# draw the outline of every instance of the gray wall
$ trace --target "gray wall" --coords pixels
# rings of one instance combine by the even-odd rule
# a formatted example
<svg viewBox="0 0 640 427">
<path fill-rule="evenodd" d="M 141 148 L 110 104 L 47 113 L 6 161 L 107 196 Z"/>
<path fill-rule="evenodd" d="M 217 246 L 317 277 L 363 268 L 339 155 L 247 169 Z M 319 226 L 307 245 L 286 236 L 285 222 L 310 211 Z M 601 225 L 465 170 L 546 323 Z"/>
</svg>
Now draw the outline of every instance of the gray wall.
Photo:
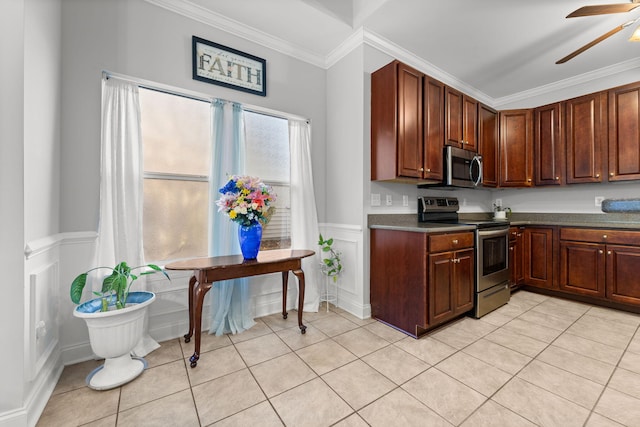
<svg viewBox="0 0 640 427">
<path fill-rule="evenodd" d="M 63 5 L 63 109 L 62 121 L 61 226 L 63 231 L 97 230 L 99 195 L 101 72 L 105 70 L 208 95 L 303 116 L 312 120 L 312 143 L 314 178 L 319 208 L 324 206 L 325 110 L 325 70 L 316 67 L 140 0 L 64 0 Z M 191 66 L 191 40 L 192 34 L 267 59 L 267 97 L 262 97 L 193 80 Z M 323 211 L 318 214 L 323 221 Z"/>
</svg>

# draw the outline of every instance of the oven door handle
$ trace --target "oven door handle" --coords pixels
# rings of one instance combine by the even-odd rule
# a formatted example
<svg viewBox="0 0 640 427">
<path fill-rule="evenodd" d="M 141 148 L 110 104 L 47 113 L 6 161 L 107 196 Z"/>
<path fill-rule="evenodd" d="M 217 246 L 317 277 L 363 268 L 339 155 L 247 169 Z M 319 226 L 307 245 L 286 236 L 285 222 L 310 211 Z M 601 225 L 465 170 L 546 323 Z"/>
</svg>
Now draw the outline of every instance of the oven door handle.
<svg viewBox="0 0 640 427">
<path fill-rule="evenodd" d="M 481 237 L 494 237 L 504 235 L 504 236 L 508 236 L 508 228 L 502 228 L 504 229 L 494 230 L 478 230 L 478 235 Z"/>
</svg>

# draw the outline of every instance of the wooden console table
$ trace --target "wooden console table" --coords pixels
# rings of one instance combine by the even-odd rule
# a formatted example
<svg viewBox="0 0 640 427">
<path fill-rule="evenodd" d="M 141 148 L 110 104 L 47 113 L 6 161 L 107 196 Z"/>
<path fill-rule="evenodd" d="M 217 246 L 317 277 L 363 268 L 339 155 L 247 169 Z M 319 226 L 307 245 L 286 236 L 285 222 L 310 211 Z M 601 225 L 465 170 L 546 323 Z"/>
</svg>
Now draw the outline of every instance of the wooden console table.
<svg viewBox="0 0 640 427">
<path fill-rule="evenodd" d="M 193 369 L 196 365 L 200 355 L 202 310 L 204 297 L 211 287 L 213 282 L 279 272 L 282 273 L 283 296 L 282 315 L 285 320 L 288 314 L 286 308 L 288 274 L 289 270 L 299 279 L 298 317 L 298 324 L 302 334 L 306 333 L 306 327 L 302 322 L 305 288 L 304 272 L 301 267 L 301 259 L 316 254 L 310 250 L 272 250 L 260 252 L 256 260 L 245 260 L 242 255 L 223 256 L 204 258 L 198 258 L 172 263 L 165 266 L 166 270 L 193 270 L 194 274 L 191 278 L 189 284 L 189 332 L 184 335 L 185 342 L 189 342 L 191 338 L 195 333 L 195 352 L 190 358 L 190 364 Z"/>
</svg>

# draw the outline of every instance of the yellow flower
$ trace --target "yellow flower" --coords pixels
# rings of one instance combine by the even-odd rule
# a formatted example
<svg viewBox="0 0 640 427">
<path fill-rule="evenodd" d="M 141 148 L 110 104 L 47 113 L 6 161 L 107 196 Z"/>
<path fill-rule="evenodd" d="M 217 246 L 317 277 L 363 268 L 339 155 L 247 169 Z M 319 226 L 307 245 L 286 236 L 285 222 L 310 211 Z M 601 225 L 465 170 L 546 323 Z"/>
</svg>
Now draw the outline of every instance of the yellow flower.
<svg viewBox="0 0 640 427">
<path fill-rule="evenodd" d="M 229 217 L 232 219 L 233 219 L 237 217 L 237 214 L 235 210 L 231 210 L 229 213 Z"/>
</svg>

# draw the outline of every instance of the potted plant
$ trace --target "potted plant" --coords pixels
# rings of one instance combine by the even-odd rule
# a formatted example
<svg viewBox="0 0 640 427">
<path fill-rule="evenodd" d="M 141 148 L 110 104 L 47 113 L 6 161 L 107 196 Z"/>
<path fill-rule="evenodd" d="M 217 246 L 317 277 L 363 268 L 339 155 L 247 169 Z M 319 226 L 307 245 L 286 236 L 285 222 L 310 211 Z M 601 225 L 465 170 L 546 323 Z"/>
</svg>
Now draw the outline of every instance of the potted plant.
<svg viewBox="0 0 640 427">
<path fill-rule="evenodd" d="M 327 301 L 327 312 L 329 301 L 331 300 L 335 301 L 337 306 L 337 283 L 338 277 L 343 270 L 341 262 L 341 253 L 333 248 L 333 238 L 326 239 L 326 241 L 320 233 L 318 244 L 323 252 L 322 261 L 320 266 L 321 272 L 333 281 L 336 288 L 336 293 L 334 297 L 329 296 L 329 285 L 327 284 L 326 286 L 324 299 L 321 296 L 321 300 Z"/>
<path fill-rule="evenodd" d="M 146 368 L 146 360 L 137 357 L 132 358 L 130 353 L 142 336 L 145 315 L 148 307 L 155 299 L 154 292 L 130 292 L 131 285 L 141 276 L 161 272 L 170 280 L 166 272 L 156 265 L 150 264 L 131 268 L 123 261 L 113 267 L 95 267 L 79 275 L 72 282 L 70 292 L 71 299 L 75 304 L 79 304 L 90 272 L 104 269 L 112 272 L 103 279 L 101 292 L 92 292 L 99 297 L 80 304 L 74 310 L 74 316 L 86 320 L 92 349 L 96 355 L 105 359 L 105 363 L 92 371 L 87 378 L 88 386 L 99 391 L 114 388 L 133 380 Z M 132 272 L 136 270 L 143 270 L 137 275 Z"/>
<path fill-rule="evenodd" d="M 506 219 L 511 213 L 511 209 L 508 207 L 504 207 L 495 203 L 493 204 L 494 212 L 494 219 Z"/>
</svg>

